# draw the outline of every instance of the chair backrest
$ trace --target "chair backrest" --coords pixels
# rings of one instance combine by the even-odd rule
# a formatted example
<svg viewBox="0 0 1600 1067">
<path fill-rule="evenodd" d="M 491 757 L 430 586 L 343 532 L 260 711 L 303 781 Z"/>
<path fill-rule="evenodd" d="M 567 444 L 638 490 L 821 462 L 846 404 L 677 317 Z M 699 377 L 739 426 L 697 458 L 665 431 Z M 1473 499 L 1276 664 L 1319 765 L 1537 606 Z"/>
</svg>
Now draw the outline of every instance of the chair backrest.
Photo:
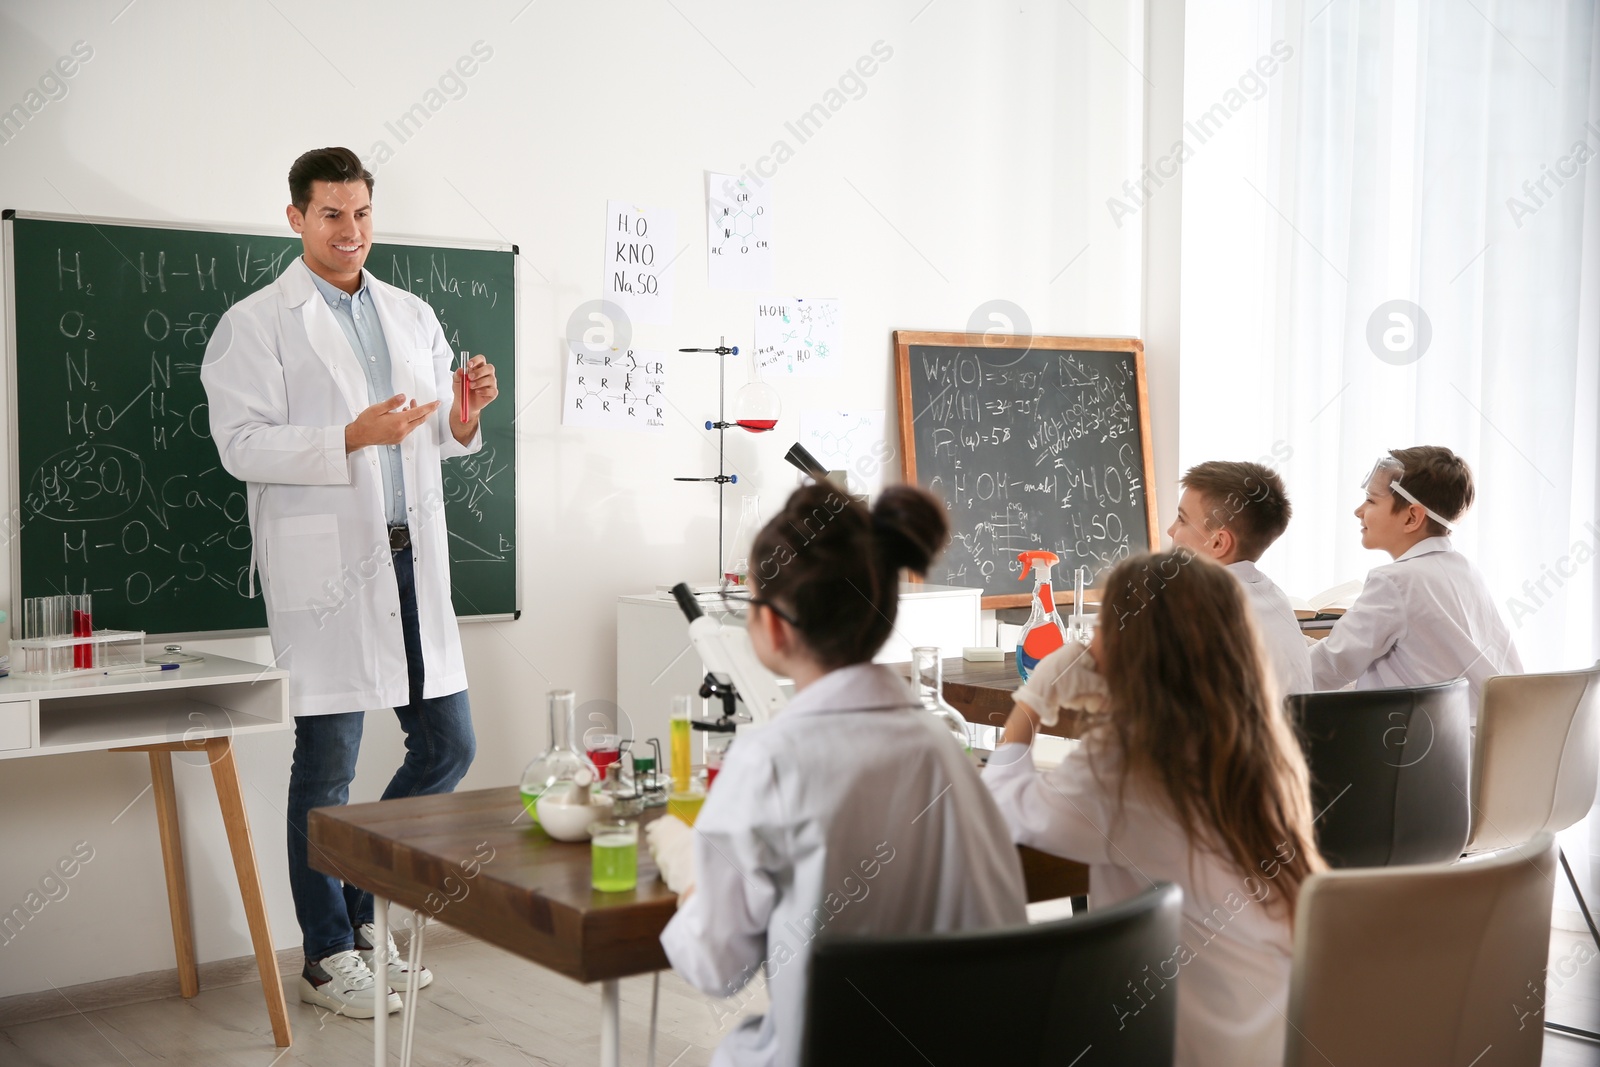
<svg viewBox="0 0 1600 1067">
<path fill-rule="evenodd" d="M 1462 853 L 1469 831 L 1470 702 L 1466 679 L 1425 686 L 1296 694 L 1287 700 L 1310 770 L 1317 843 L 1330 866 L 1337 868 L 1416 864 L 1454 859 Z"/>
<path fill-rule="evenodd" d="M 1600 769 L 1600 667 L 1579 671 L 1490 677 L 1486 683 L 1474 741 L 1472 827 L 1468 851 L 1496 849 L 1520 843 L 1542 832 L 1556 833 L 1583 818 L 1594 804 Z"/>
<path fill-rule="evenodd" d="M 1544 975 L 1548 957 L 1555 857 L 1554 838 L 1546 833 L 1523 845 L 1459 863 L 1328 872 L 1308 878 L 1298 902 L 1284 1067 L 1325 1067 L 1327 1063 L 1406 1067 L 1423 1064 L 1538 1065 L 1542 1054 Z"/>
<path fill-rule="evenodd" d="M 1038 1065 L 1170 1065 L 1174 1055 L 1177 985 L 1160 979 L 1139 987 L 1178 944 L 1181 890 L 1164 882 L 1138 896 L 1081 917 L 987 931 L 889 937 L 823 936 L 815 943 L 811 957 L 801 1063 L 815 1067 L 875 1067 L 895 1063 L 1003 1063 L 1011 1067 Z M 1131 996 L 1133 987 L 1147 990 L 1141 999 Z M 1003 1012 L 1003 1023 L 996 1025 L 995 1010 Z"/>
</svg>

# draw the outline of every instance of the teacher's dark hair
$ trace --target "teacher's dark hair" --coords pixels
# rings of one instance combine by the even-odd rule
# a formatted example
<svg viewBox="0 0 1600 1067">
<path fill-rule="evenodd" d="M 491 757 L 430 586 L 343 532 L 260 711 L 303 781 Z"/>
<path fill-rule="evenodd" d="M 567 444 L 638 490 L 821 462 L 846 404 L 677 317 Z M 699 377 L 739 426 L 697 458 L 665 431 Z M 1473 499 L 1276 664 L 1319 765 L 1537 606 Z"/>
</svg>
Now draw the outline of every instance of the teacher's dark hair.
<svg viewBox="0 0 1600 1067">
<path fill-rule="evenodd" d="M 370 197 L 375 183 L 373 175 L 365 169 L 357 155 L 346 147 L 330 147 L 308 151 L 296 159 L 289 172 L 288 178 L 291 203 L 303 214 L 309 205 L 313 183 L 317 181 L 344 183 L 360 180 L 365 182 Z"/>
<path fill-rule="evenodd" d="M 923 574 L 948 542 L 949 528 L 943 506 L 928 493 L 906 484 L 886 488 L 870 511 L 830 483 L 810 483 L 793 493 L 782 510 L 756 537 L 750 554 L 750 579 L 757 596 L 772 603 L 792 621 L 818 665 L 830 670 L 871 660 L 891 632 L 897 610 L 901 569 Z"/>
</svg>

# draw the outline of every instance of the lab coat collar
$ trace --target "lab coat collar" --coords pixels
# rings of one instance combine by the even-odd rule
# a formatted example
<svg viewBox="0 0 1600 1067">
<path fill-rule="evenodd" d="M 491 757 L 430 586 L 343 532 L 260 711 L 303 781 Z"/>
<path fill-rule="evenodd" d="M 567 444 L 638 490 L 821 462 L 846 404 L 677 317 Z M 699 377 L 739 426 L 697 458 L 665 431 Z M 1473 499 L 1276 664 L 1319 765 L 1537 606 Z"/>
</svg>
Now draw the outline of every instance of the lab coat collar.
<svg viewBox="0 0 1600 1067">
<path fill-rule="evenodd" d="M 1395 562 L 1399 562 L 1424 555 L 1439 552 L 1451 552 L 1455 550 L 1452 542 L 1449 536 L 1435 536 L 1419 542 L 1400 556 L 1396 558 Z"/>
<path fill-rule="evenodd" d="M 298 258 L 280 277 L 279 283 L 289 308 L 299 308 L 301 320 L 314 353 L 324 364 L 337 385 L 353 419 L 368 406 L 365 376 L 347 337 L 335 318 L 335 314 L 322 297 L 303 258 Z"/>
<path fill-rule="evenodd" d="M 1235 575 L 1239 580 L 1248 584 L 1256 584 L 1266 579 L 1253 560 L 1240 560 L 1226 565 L 1226 569 Z"/>
<path fill-rule="evenodd" d="M 371 275 L 363 269 L 361 277 L 361 283 L 354 294 L 348 294 L 308 269 L 313 284 L 330 308 L 335 308 L 344 299 L 348 299 L 353 303 L 364 301 L 369 307 L 372 303 L 372 289 L 369 283 Z"/>
<path fill-rule="evenodd" d="M 893 709 L 910 710 L 918 705 L 917 698 L 908 681 L 889 667 L 870 663 L 864 663 L 837 669 L 819 679 L 789 702 L 783 710 L 782 717 L 786 719 L 812 714 Z"/>
</svg>

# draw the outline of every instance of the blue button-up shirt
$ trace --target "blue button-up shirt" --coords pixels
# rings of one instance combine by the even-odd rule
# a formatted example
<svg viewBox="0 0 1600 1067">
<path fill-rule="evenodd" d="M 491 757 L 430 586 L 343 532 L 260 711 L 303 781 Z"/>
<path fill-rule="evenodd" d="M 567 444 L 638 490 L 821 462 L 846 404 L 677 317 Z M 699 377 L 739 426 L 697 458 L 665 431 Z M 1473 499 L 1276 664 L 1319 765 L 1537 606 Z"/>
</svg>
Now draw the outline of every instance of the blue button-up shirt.
<svg viewBox="0 0 1600 1067">
<path fill-rule="evenodd" d="M 368 403 L 375 404 L 392 396 L 392 369 L 389 351 L 364 272 L 362 284 L 353 297 L 312 272 L 313 280 L 335 316 L 364 370 L 368 387 Z M 379 458 L 387 521 L 390 526 L 406 524 L 407 507 L 400 445 L 376 446 Z"/>
</svg>

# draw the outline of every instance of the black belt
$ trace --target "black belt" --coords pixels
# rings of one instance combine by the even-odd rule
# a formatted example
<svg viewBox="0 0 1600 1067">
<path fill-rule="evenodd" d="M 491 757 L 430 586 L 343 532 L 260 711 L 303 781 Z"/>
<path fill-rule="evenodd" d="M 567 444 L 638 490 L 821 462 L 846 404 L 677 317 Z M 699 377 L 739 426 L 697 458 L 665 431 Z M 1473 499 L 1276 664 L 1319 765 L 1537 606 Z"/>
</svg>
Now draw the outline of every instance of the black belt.
<svg viewBox="0 0 1600 1067">
<path fill-rule="evenodd" d="M 412 544 L 409 527 L 407 524 L 388 526 L 389 548 L 394 552 L 402 551 L 411 548 Z"/>
</svg>

